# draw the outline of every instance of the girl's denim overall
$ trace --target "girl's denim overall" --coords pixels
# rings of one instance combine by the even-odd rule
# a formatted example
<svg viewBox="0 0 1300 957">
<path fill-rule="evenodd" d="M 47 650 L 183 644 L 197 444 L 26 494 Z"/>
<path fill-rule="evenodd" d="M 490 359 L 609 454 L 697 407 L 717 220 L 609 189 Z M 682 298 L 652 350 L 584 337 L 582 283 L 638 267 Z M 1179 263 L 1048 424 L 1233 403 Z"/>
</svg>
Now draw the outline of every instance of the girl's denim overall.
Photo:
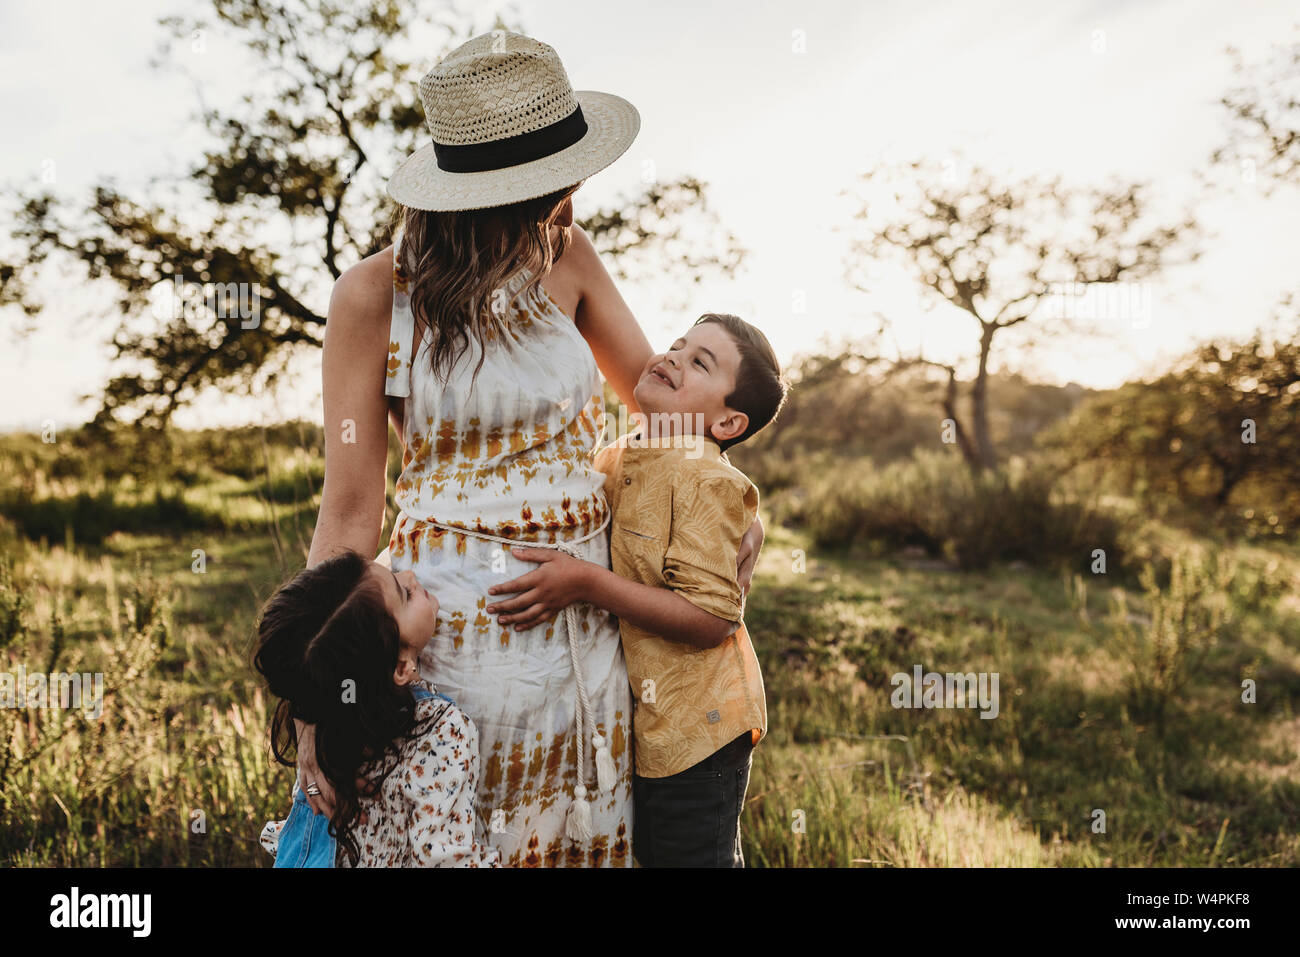
<svg viewBox="0 0 1300 957">
<path fill-rule="evenodd" d="M 330 834 L 329 816 L 313 812 L 304 793 L 295 783 L 292 808 L 279 836 L 276 846 L 275 868 L 330 868 L 335 866 L 337 839 Z M 412 692 L 417 700 L 435 696 L 455 704 L 451 699 L 440 693 L 434 695 L 419 686 L 412 686 Z"/>
</svg>

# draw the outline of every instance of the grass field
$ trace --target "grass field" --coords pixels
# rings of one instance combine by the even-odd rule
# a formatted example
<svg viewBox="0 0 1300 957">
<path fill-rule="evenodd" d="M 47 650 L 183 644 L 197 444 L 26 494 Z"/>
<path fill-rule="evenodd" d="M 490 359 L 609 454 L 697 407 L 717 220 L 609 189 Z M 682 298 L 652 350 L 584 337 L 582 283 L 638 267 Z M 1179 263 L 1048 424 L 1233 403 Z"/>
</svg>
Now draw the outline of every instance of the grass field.
<svg viewBox="0 0 1300 957">
<path fill-rule="evenodd" d="M 745 616 L 763 667 L 771 729 L 756 753 L 742 833 L 749 866 L 1300 866 L 1300 720 L 1300 555 L 1294 545 L 1214 544 L 1153 523 L 1138 535 L 1158 574 L 1113 578 L 1036 563 L 996 563 L 976 572 L 910 550 L 818 549 L 807 531 L 771 523 Z M 99 498 L 100 523 L 112 528 L 116 509 L 138 518 L 137 529 L 76 539 L 88 488 L 71 478 L 19 494 L 9 474 L 0 599 L 0 654 L 5 670 L 105 672 L 105 717 L 92 723 L 75 711 L 0 708 L 0 865 L 270 866 L 256 839 L 262 823 L 284 810 L 293 773 L 270 762 L 265 741 L 268 706 L 247 663 L 255 613 L 277 583 L 300 566 L 315 514 L 320 462 L 275 452 L 262 474 L 222 472 L 214 454 L 194 457 L 194 474 L 159 497 L 142 491 Z M 977 708 L 915 710 L 892 707 L 890 677 L 918 665 L 925 671 L 999 674 L 999 716 L 982 720 Z M 30 540 L 32 526 L 65 530 L 52 541 Z M 1254 681 L 1255 703 L 1242 702 L 1246 680 Z"/>
<path fill-rule="evenodd" d="M 746 620 L 763 659 L 772 731 L 759 749 L 747 811 L 746 857 L 752 864 L 860 866 L 1145 866 L 1294 866 L 1300 859 L 1300 766 L 1297 760 L 1300 626 L 1297 592 L 1265 587 L 1266 596 L 1221 594 L 1239 615 L 1220 639 L 1189 650 L 1181 660 L 1114 623 L 1103 589 L 1026 567 L 999 567 L 977 574 L 886 558 L 810 558 L 806 575 L 790 572 L 790 552 L 801 546 L 797 536 L 779 529 L 768 540 Z M 1000 675 L 1001 706 L 997 719 L 982 720 L 976 710 L 902 710 L 891 707 L 889 675 L 916 665 L 938 672 L 989 671 Z M 1258 553 L 1236 556 L 1243 563 L 1297 580 L 1296 556 Z M 1140 629 L 1152 606 L 1168 611 L 1170 589 L 1145 605 L 1132 597 L 1128 614 Z M 1241 704 L 1241 680 L 1258 681 L 1258 704 Z M 1158 673 L 1163 660 L 1169 686 L 1155 689 L 1139 676 Z M 795 810 L 803 810 L 805 834 L 791 833 Z M 1105 812 L 1105 833 L 1093 833 L 1096 808 Z M 1239 569 L 1238 584 L 1254 576 Z"/>
</svg>

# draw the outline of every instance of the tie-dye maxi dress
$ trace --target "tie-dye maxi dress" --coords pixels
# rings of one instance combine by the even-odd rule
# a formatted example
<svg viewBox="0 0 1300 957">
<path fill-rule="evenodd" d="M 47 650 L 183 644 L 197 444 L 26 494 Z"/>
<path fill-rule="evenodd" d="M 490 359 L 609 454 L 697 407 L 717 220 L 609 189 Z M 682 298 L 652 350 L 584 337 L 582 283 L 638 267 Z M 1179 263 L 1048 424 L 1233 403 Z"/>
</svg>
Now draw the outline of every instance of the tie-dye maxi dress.
<svg viewBox="0 0 1300 957">
<path fill-rule="evenodd" d="M 595 530 L 605 519 L 604 475 L 593 469 L 593 456 L 605 430 L 600 374 L 591 350 L 571 320 L 541 287 L 511 303 L 506 336 L 488 338 L 485 359 L 471 390 L 471 377 L 484 346 L 472 338 L 445 382 L 435 379 L 428 360 L 428 336 L 410 359 L 414 329 L 405 273 L 396 254 L 387 395 L 405 396 L 403 424 L 404 461 L 394 496 L 399 510 L 387 552 L 394 572 L 409 569 L 439 602 L 438 631 L 421 658 L 421 674 L 456 702 L 479 727 L 480 765 L 477 810 L 505 866 L 632 866 L 631 725 L 633 707 L 616 617 L 587 603 L 576 604 L 580 625 L 577 645 L 595 725 L 607 742 L 616 770 L 614 791 L 598 791 L 589 727 L 581 782 L 577 774 L 576 687 L 563 614 L 520 633 L 485 612 L 485 605 L 507 596 L 487 594 L 487 588 L 534 570 L 538 565 L 515 558 L 506 545 L 432 526 L 429 520 L 528 542 L 572 541 Z M 586 786 L 592 814 L 592 840 L 576 844 L 565 837 L 565 816 L 578 782 Z M 608 536 L 603 532 L 576 546 L 584 559 L 609 567 Z M 506 284 L 508 299 L 521 289 L 529 274 L 523 269 Z"/>
</svg>

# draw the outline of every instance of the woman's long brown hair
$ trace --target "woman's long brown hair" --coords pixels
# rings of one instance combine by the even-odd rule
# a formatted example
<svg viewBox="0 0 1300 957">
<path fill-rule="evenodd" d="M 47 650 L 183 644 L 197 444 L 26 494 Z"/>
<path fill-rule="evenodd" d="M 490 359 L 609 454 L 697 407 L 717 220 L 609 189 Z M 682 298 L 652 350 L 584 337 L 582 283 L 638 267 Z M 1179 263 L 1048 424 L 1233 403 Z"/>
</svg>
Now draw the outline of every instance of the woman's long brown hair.
<svg viewBox="0 0 1300 957">
<path fill-rule="evenodd" d="M 472 337 L 481 344 L 504 333 L 505 322 L 514 301 L 532 294 L 571 241 L 569 227 L 561 228 L 559 241 L 553 246 L 548 237 L 565 201 L 577 190 L 581 183 L 555 193 L 506 206 L 456 212 L 423 211 L 399 205 L 394 212 L 393 227 L 401 226 L 401 248 L 398 253 L 399 280 L 409 295 L 416 329 L 416 350 L 432 328 L 431 365 L 436 378 L 450 372 Z M 531 276 L 509 301 L 498 295 L 508 279 L 524 267 L 530 270 Z M 474 370 L 475 380 L 485 358 L 484 349 Z"/>
</svg>

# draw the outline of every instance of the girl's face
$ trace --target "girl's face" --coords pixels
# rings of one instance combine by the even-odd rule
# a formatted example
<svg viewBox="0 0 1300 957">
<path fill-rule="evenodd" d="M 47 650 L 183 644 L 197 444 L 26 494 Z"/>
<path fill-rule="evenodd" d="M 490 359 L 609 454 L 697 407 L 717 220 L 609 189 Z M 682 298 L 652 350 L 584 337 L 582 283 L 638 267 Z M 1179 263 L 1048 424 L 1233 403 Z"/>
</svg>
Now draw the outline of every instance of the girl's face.
<svg viewBox="0 0 1300 957">
<path fill-rule="evenodd" d="M 438 601 L 418 583 L 413 571 L 407 570 L 396 573 L 378 562 L 372 562 L 372 574 L 376 575 L 384 594 L 388 609 L 398 624 L 401 646 L 395 681 L 399 684 L 408 684 L 418 676 L 418 655 L 427 645 L 437 629 Z"/>
</svg>

